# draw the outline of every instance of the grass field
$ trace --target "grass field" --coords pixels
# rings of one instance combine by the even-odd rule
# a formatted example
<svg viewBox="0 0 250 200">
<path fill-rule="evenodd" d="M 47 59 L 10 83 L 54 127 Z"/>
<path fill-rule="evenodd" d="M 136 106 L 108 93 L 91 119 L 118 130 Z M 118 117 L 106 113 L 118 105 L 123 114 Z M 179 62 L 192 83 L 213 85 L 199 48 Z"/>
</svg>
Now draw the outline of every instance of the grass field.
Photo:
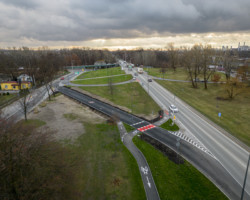
<svg viewBox="0 0 250 200">
<path fill-rule="evenodd" d="M 172 119 L 169 119 L 167 122 L 163 123 L 160 127 L 170 131 L 178 131 L 179 129 L 179 127 L 174 123 L 172 126 L 172 121 L 173 123 Z"/>
<path fill-rule="evenodd" d="M 144 71 L 146 71 L 150 74 L 149 75 L 153 76 L 167 79 L 182 80 L 189 80 L 188 74 L 186 70 L 187 69 L 181 68 L 177 68 L 175 72 L 173 69 L 167 69 L 165 74 L 164 75 L 160 72 L 160 68 L 145 68 Z M 225 76 L 224 74 L 220 72 L 216 72 L 216 74 L 220 74 L 221 76 L 221 80 L 219 81 L 226 81 Z M 200 80 L 204 80 L 203 79 L 202 75 L 200 75 L 198 76 Z M 209 82 L 211 79 L 210 77 Z"/>
<path fill-rule="evenodd" d="M 125 128 L 128 133 L 134 130 L 135 130 L 135 128 L 125 123 L 123 123 L 123 124 Z"/>
<path fill-rule="evenodd" d="M 23 120 L 19 121 L 18 124 L 20 124 L 20 123 L 24 125 L 31 126 L 36 127 L 34 128 L 38 128 L 42 126 L 46 125 L 46 122 L 43 121 L 38 119 L 28 119 L 27 121 Z"/>
<path fill-rule="evenodd" d="M 118 105 L 124 106 L 132 110 L 133 113 L 138 114 L 143 114 L 148 115 L 152 113 L 152 111 L 155 115 L 160 109 L 160 108 L 152 99 L 142 88 L 137 82 L 132 82 L 134 83 L 130 83 L 122 85 L 118 85 L 113 87 L 113 97 L 110 93 L 110 91 L 109 87 L 79 87 L 82 89 L 107 99 Z"/>
<path fill-rule="evenodd" d="M 82 155 L 85 164 L 81 167 L 81 171 L 79 175 L 79 188 L 81 188 L 82 194 L 82 199 L 135 199 L 142 200 L 146 199 L 145 193 L 140 174 L 138 166 L 135 159 L 121 142 L 119 133 L 116 125 L 100 124 L 84 124 L 86 132 L 78 138 L 75 144 L 68 144 L 77 154 Z"/>
<path fill-rule="evenodd" d="M 122 69 L 121 71 L 121 67 L 113 67 L 115 68 L 99 69 L 100 70 L 86 72 L 77 77 L 76 79 L 78 79 L 93 78 L 98 77 L 110 76 L 114 75 L 125 74 L 125 73 Z"/>
<path fill-rule="evenodd" d="M 181 83 L 158 80 L 155 80 L 160 84 L 167 89 L 209 118 L 246 144 L 250 146 L 250 128 L 249 124 L 250 118 L 250 88 L 245 88 L 244 92 L 238 95 L 232 100 L 217 100 L 216 96 L 217 97 L 222 97 L 226 95 L 225 90 L 223 84 L 208 84 L 208 90 L 202 89 L 204 88 L 203 84 L 200 84 L 198 89 L 193 89 L 190 83 Z M 221 118 L 217 117 L 219 112 L 221 112 Z"/>
<path fill-rule="evenodd" d="M 139 148 L 146 158 L 152 173 L 155 182 L 161 199 L 168 200 L 191 200 L 195 199 L 206 200 L 214 200 L 227 199 L 208 179 L 190 164 L 186 161 L 182 164 L 178 165 L 171 161 L 159 151 L 149 144 L 143 141 L 138 137 L 134 137 L 133 141 L 138 148 Z"/>
<path fill-rule="evenodd" d="M 82 84 L 86 85 L 93 84 L 108 84 L 111 80 L 113 84 L 114 83 L 117 83 L 127 81 L 132 79 L 132 75 L 128 74 L 129 75 L 116 76 L 112 77 L 100 78 L 93 79 L 79 80 L 71 81 L 71 83 L 78 84 Z"/>
<path fill-rule="evenodd" d="M 18 94 L 13 94 L 5 95 L 1 94 L 0 97 L 0 107 L 4 104 L 5 104 L 9 101 L 10 101 L 18 96 L 16 95 Z"/>
</svg>

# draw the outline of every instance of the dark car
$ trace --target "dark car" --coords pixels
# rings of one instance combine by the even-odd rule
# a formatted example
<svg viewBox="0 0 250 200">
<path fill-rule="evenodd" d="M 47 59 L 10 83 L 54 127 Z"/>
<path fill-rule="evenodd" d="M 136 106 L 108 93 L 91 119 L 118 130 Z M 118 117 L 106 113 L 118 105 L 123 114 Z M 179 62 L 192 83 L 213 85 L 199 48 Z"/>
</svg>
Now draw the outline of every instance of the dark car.
<svg viewBox="0 0 250 200">
<path fill-rule="evenodd" d="M 134 73 L 134 76 L 138 76 L 138 73 Z"/>
<path fill-rule="evenodd" d="M 152 82 L 152 79 L 148 79 L 148 82 Z"/>
</svg>

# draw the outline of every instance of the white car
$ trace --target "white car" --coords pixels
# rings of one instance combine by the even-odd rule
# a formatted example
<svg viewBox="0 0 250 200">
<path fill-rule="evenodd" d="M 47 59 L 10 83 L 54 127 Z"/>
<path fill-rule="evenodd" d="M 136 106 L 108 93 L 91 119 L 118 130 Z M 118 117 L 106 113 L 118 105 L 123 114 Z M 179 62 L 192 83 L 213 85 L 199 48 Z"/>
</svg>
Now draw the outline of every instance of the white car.
<svg viewBox="0 0 250 200">
<path fill-rule="evenodd" d="M 178 108 L 174 105 L 173 104 L 169 106 L 169 111 L 174 112 L 172 113 L 176 113 L 179 112 Z"/>
</svg>

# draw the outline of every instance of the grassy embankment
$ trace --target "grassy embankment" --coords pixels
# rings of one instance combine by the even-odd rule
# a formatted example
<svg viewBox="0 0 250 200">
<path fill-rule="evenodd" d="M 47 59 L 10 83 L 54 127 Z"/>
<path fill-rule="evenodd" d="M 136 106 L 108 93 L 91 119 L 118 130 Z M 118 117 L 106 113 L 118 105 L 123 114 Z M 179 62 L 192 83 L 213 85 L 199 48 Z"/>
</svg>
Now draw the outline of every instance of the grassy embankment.
<svg viewBox="0 0 250 200">
<path fill-rule="evenodd" d="M 208 84 L 208 90 L 202 89 L 205 87 L 201 82 L 198 89 L 193 89 L 190 83 L 181 83 L 165 81 L 160 80 L 156 80 L 157 82 L 193 107 L 200 112 L 219 125 L 236 137 L 246 144 L 250 146 L 250 129 L 249 125 L 250 117 L 250 92 L 249 87 L 244 89 L 243 91 L 232 100 L 217 100 L 217 97 L 226 97 L 226 93 L 224 84 Z M 221 112 L 221 118 L 217 117 L 219 112 Z"/>
<path fill-rule="evenodd" d="M 123 124 L 125 128 L 128 133 L 134 130 L 135 130 L 135 128 L 125 123 L 123 123 Z"/>
<path fill-rule="evenodd" d="M 174 123 L 172 126 L 172 121 L 173 123 L 172 119 L 169 119 L 167 122 L 163 123 L 160 127 L 170 131 L 178 131 L 179 129 L 179 127 Z"/>
<path fill-rule="evenodd" d="M 153 76 L 167 79 L 182 80 L 189 80 L 189 79 L 187 71 L 183 68 L 177 68 L 175 72 L 173 69 L 167 69 L 165 74 L 163 74 L 160 72 L 160 68 L 145 68 L 144 71 L 146 71 L 150 74 L 149 75 Z M 216 72 L 215 74 L 219 74 L 221 77 L 220 81 L 225 81 L 225 74 L 224 74 L 220 72 Z M 201 80 L 203 80 L 204 79 L 202 75 L 201 74 L 197 77 Z M 210 77 L 209 81 L 211 81 L 211 78 L 213 77 Z"/>
<path fill-rule="evenodd" d="M 135 114 L 143 114 L 147 115 L 152 114 L 152 111 L 155 115 L 160 109 L 160 108 L 152 99 L 142 88 L 137 82 L 132 82 L 134 83 L 130 83 L 122 85 L 113 86 L 113 95 L 111 95 L 110 89 L 108 86 L 102 87 L 79 87 L 82 89 L 94 94 L 102 97 L 109 100 L 118 105 L 120 105 L 129 108 Z"/>
<path fill-rule="evenodd" d="M 78 76 L 72 83 L 79 84 L 87 84 L 85 85 L 94 84 L 107 84 L 111 81 L 113 83 L 117 83 L 127 81 L 132 79 L 132 76 L 130 75 L 126 75 L 124 71 L 120 69 L 122 68 L 120 67 L 116 67 L 114 68 L 101 69 L 94 71 L 89 71 Z M 106 76 L 112 76 L 114 77 L 105 77 Z M 114 76 L 115 75 L 122 75 L 120 76 Z M 103 77 L 105 78 L 97 78 L 99 77 Z M 94 78 L 92 79 L 89 78 Z M 87 80 L 84 80 L 85 79 Z"/>
<path fill-rule="evenodd" d="M 145 193 L 137 164 L 134 158 L 122 143 L 121 143 L 118 130 L 116 125 L 101 124 L 93 125 L 84 123 L 86 133 L 81 135 L 74 145 L 70 144 L 71 148 L 78 154 L 82 155 L 85 163 L 82 167 L 79 176 L 80 181 L 79 186 L 81 189 L 83 199 L 136 199 L 140 200 L 146 199 Z"/>
<path fill-rule="evenodd" d="M 92 78 L 108 76 L 117 75 L 121 75 L 126 73 L 122 70 L 121 71 L 121 67 L 113 67 L 115 68 L 99 69 L 95 71 L 89 71 L 82 74 L 77 77 L 76 80 L 79 79 Z"/>
<path fill-rule="evenodd" d="M 146 158 L 149 165 L 161 199 L 168 200 L 166 199 L 173 200 L 171 199 L 179 200 L 186 199 L 186 200 L 193 199 L 211 200 L 218 199 L 227 199 L 208 179 L 190 164 L 186 161 L 182 164 L 178 165 L 171 161 L 162 153 L 149 144 L 142 140 L 138 137 L 134 137 L 133 141 L 138 148 L 139 148 Z"/>
<path fill-rule="evenodd" d="M 93 84 L 109 84 L 109 82 L 115 83 L 124 82 L 132 79 L 132 75 L 128 74 L 128 75 L 117 76 L 102 78 L 91 79 L 81 80 L 77 80 L 71 81 L 71 83 L 78 84 L 88 85 Z"/>
</svg>

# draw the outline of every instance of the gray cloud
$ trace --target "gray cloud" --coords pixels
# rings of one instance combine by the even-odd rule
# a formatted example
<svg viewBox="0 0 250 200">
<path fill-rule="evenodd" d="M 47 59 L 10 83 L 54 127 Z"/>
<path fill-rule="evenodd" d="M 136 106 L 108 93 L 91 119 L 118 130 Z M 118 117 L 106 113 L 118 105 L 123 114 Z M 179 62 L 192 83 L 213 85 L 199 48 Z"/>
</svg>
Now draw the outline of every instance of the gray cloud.
<svg viewBox="0 0 250 200">
<path fill-rule="evenodd" d="M 48 0 L 0 0 L 0 40 L 10 41 L 25 38 L 29 38 L 42 41 L 81 41 L 100 38 L 121 38 L 144 37 L 152 35 L 163 35 L 181 33 L 229 32 L 244 31 L 250 31 L 250 20 L 250 0 L 211 0 L 207 1 L 201 0 L 138 0 L 61 0 L 54 1 Z"/>
</svg>

